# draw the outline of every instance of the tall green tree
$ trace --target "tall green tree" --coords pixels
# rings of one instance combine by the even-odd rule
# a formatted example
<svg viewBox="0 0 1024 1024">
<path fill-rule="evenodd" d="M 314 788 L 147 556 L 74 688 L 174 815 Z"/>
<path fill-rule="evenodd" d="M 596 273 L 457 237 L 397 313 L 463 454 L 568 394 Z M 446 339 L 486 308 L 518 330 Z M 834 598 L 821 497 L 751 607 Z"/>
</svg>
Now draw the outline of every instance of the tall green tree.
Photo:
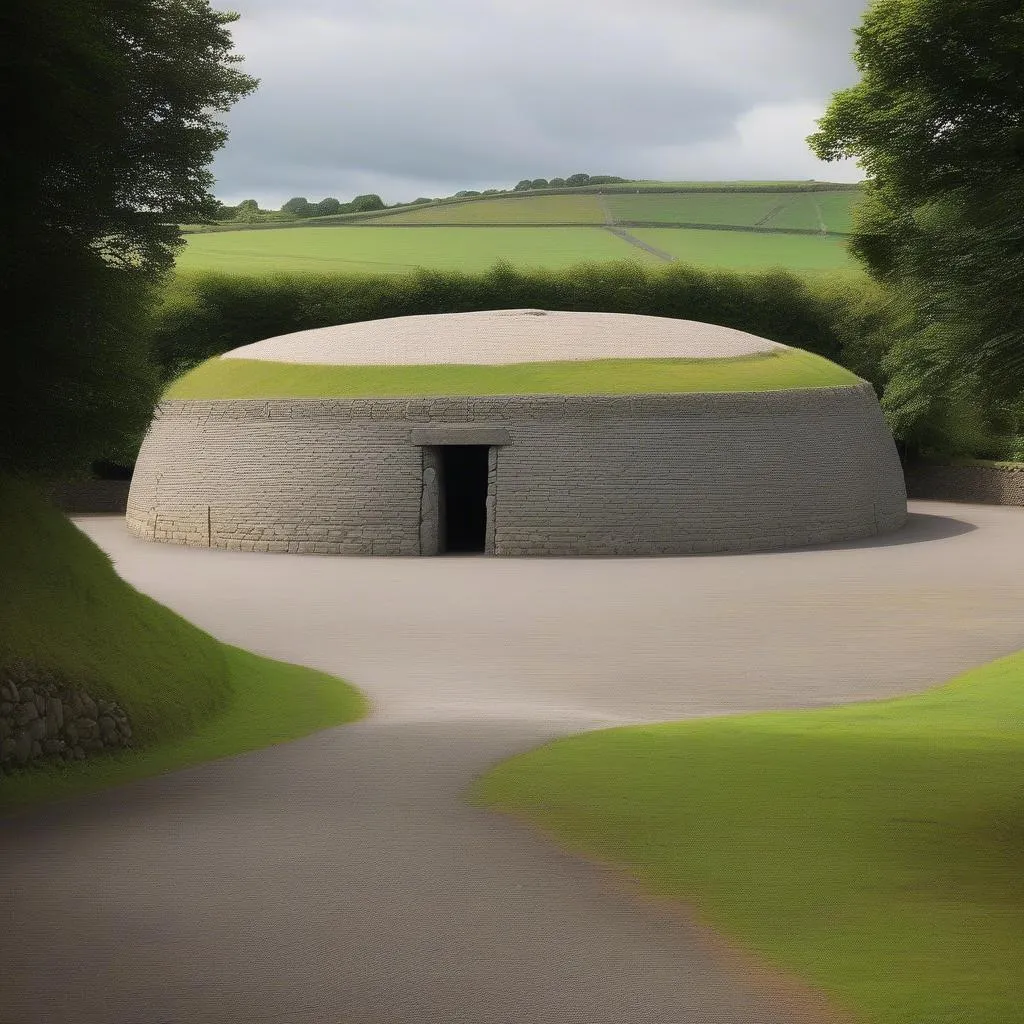
<svg viewBox="0 0 1024 1024">
<path fill-rule="evenodd" d="M 308 217 L 313 215 L 313 207 L 305 197 L 293 197 L 284 203 L 281 208 L 281 212 L 291 213 L 301 217 Z"/>
<path fill-rule="evenodd" d="M 363 194 L 355 197 L 352 201 L 350 205 L 353 212 L 370 212 L 385 209 L 385 204 L 379 195 L 375 194 Z"/>
<path fill-rule="evenodd" d="M 257 84 L 240 70 L 228 27 L 238 16 L 214 10 L 203 0 L 10 0 L 0 8 L 0 92 L 8 105 L 8 133 L 3 150 L 5 244 L 0 249 L 0 295 L 11 342 L 3 356 L 0 404 L 0 471 L 51 474 L 74 468 L 140 430 L 151 412 L 156 384 L 145 341 L 152 290 L 172 266 L 181 236 L 176 224 L 214 219 L 218 206 L 211 194 L 210 159 L 228 136 L 218 116 Z"/>
<path fill-rule="evenodd" d="M 313 208 L 315 216 L 320 216 L 333 215 L 340 212 L 342 205 L 338 199 L 334 197 L 326 197 L 315 204 Z"/>
<path fill-rule="evenodd" d="M 851 249 L 890 293 L 894 343 L 887 362 L 891 377 L 882 401 L 896 430 L 910 436 L 935 419 L 949 401 L 979 401 L 1000 410 L 1024 393 L 1024 181 L 1024 7 L 1019 0 L 875 0 L 856 32 L 854 59 L 861 76 L 856 85 L 836 93 L 809 144 L 822 160 L 855 157 L 868 176 L 864 198 L 856 213 Z"/>
</svg>

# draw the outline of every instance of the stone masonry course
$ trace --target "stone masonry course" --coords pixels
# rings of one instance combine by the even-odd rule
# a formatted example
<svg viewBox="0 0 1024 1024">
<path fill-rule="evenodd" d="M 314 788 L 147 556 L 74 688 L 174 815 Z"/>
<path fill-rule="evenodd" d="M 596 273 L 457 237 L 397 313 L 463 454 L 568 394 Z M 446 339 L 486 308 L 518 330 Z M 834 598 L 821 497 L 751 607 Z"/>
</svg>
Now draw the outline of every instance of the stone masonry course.
<svg viewBox="0 0 1024 1024">
<path fill-rule="evenodd" d="M 438 524 L 425 484 L 436 487 L 438 444 L 483 442 L 489 445 L 487 552 L 500 556 L 651 555 L 769 549 L 868 536 L 898 528 L 906 517 L 906 493 L 897 453 L 870 384 L 773 392 L 602 396 L 531 396 L 173 401 L 161 404 L 140 453 L 129 497 L 128 524 L 133 533 L 150 540 L 249 551 L 408 556 L 436 551 Z"/>
</svg>

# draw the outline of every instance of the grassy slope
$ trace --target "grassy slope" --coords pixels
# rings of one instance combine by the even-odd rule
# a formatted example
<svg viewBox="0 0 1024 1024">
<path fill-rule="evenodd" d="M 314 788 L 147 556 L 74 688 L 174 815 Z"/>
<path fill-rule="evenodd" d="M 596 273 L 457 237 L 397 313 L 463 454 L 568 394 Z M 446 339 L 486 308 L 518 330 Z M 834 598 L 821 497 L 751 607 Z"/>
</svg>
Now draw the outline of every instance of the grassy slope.
<svg viewBox="0 0 1024 1024">
<path fill-rule="evenodd" d="M 1024 950 L 1024 654 L 980 668 L 921 696 L 818 711 L 762 714 L 597 732 L 562 740 L 503 763 L 475 786 L 474 801 L 525 816 L 571 849 L 623 865 L 656 893 L 699 905 L 708 920 L 778 964 L 795 970 L 878 1024 L 1016 1024 L 1020 1019 L 1020 971 Z"/>
<path fill-rule="evenodd" d="M 755 187 L 791 191 L 807 191 L 813 185 L 837 184 L 835 183 L 815 182 L 807 180 L 784 180 L 776 181 L 754 180 L 698 181 L 664 181 L 650 180 L 607 185 L 594 187 L 607 192 L 614 191 L 659 190 L 668 187 L 682 191 L 713 189 L 717 191 L 727 191 Z"/>
<path fill-rule="evenodd" d="M 764 226 L 769 227 L 799 228 L 807 230 L 818 230 L 823 221 L 828 231 L 849 232 L 852 226 L 852 210 L 861 197 L 856 192 L 818 192 L 796 196 L 781 209 L 767 220 Z"/>
<path fill-rule="evenodd" d="M 604 223 L 604 214 L 598 198 L 593 195 L 547 195 L 540 194 L 527 197 L 494 198 L 476 199 L 471 202 L 418 208 L 384 217 L 370 219 L 366 222 L 391 225 L 418 224 L 455 225 L 464 224 L 530 224 L 539 225 L 557 223 L 589 224 L 600 225 Z"/>
<path fill-rule="evenodd" d="M 650 193 L 637 195 L 617 195 L 607 197 L 607 205 L 617 221 L 662 221 L 670 223 L 682 223 L 739 226 L 752 226 L 775 210 L 791 201 L 793 197 L 786 194 L 752 193 L 739 193 L 731 195 L 726 193 Z"/>
<path fill-rule="evenodd" d="M 149 742 L 169 730 L 189 728 L 213 709 L 224 706 L 232 693 L 224 648 L 211 637 L 118 579 L 106 555 L 77 531 L 63 516 L 33 497 L 26 488 L 0 480 L 0 522 L 4 541 L 0 551 L 0 664 L 20 657 L 78 680 L 95 695 L 122 702 L 131 716 L 136 737 Z"/>
<path fill-rule="evenodd" d="M 489 269 L 500 258 L 519 266 L 557 269 L 582 262 L 630 259 L 656 263 L 654 258 L 601 228 L 463 228 L 323 227 L 255 232 L 239 232 L 191 235 L 177 262 L 179 269 L 217 270 L 244 273 L 284 270 L 304 270 L 370 273 L 401 273 L 420 267 L 474 271 Z"/>
<path fill-rule="evenodd" d="M 396 226 L 412 224 L 446 226 L 483 224 L 537 225 L 554 224 L 604 224 L 605 205 L 617 222 L 647 221 L 751 227 L 763 221 L 765 227 L 782 227 L 818 231 L 822 218 L 831 231 L 849 230 L 850 208 L 859 196 L 854 192 L 784 193 L 723 193 L 686 192 L 594 195 L 546 195 L 541 193 L 522 196 L 481 199 L 445 205 L 416 207 L 399 213 L 368 219 L 365 223 Z"/>
<path fill-rule="evenodd" d="M 761 226 L 817 231 L 823 221 L 831 231 L 849 231 L 851 207 L 859 198 L 858 191 L 806 191 L 807 183 L 762 182 L 676 183 L 644 182 L 629 186 L 609 186 L 601 197 L 593 190 L 570 194 L 536 194 L 443 201 L 370 216 L 363 214 L 317 220 L 318 226 L 294 226 L 308 222 L 254 225 L 267 230 L 234 230 L 191 235 L 177 262 L 180 269 L 217 270 L 247 273 L 283 270 L 314 270 L 364 274 L 398 274 L 418 267 L 472 271 L 488 269 L 500 258 L 520 267 L 564 268 L 575 263 L 629 258 L 645 262 L 656 261 L 650 254 L 603 230 L 606 207 L 617 221 L 681 223 L 737 227 Z M 660 237 L 637 236 L 685 261 L 731 269 L 761 269 L 777 266 L 810 273 L 853 266 L 837 239 L 799 238 L 751 233 L 668 229 L 658 229 Z M 736 191 L 754 185 L 774 190 L 758 193 Z M 515 230 L 478 226 L 488 224 L 516 225 Z M 648 191 L 676 187 L 675 193 Z M 396 231 L 402 224 L 416 231 Z"/>
<path fill-rule="evenodd" d="M 730 359 L 608 360 L 525 363 L 500 365 L 332 366 L 218 358 L 208 360 L 172 384 L 165 397 L 175 399 L 283 397 L 360 397 L 425 395 L 600 394 L 751 391 L 851 385 L 859 382 L 857 376 L 817 355 L 796 349 L 782 353 Z"/>
<path fill-rule="evenodd" d="M 792 235 L 693 229 L 649 228 L 631 228 L 631 234 L 685 262 L 734 270 L 751 270 L 778 267 L 794 271 L 854 269 L 858 266 L 847 252 L 843 241 L 836 238 L 807 235 Z"/>
<path fill-rule="evenodd" d="M 118 578 L 106 555 L 61 515 L 24 486 L 0 479 L 0 579 L 0 664 L 21 659 L 37 663 L 100 696 L 120 702 L 132 720 L 138 750 L 79 763 L 0 778 L 0 809 L 85 791 L 187 764 L 278 742 L 358 717 L 365 712 L 365 700 L 348 685 L 321 673 L 264 659 L 222 644 Z"/>
</svg>

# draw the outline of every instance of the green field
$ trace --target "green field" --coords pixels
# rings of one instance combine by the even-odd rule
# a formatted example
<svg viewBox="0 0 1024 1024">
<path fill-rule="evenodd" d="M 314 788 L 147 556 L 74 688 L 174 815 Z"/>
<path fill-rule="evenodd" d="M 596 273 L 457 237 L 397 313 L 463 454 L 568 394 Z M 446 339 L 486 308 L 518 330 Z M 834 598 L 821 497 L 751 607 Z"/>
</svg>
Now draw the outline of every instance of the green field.
<svg viewBox="0 0 1024 1024">
<path fill-rule="evenodd" d="M 418 267 L 471 271 L 487 270 L 501 258 L 516 266 L 558 269 L 582 262 L 630 259 L 655 264 L 657 259 L 601 228 L 486 228 L 313 227 L 305 228 L 187 235 L 187 243 L 176 264 L 180 269 L 213 270 L 250 274 L 264 271 L 303 270 L 380 274 L 405 273 Z"/>
<path fill-rule="evenodd" d="M 718 193 L 694 194 L 649 193 L 637 195 L 615 195 L 605 197 L 606 205 L 617 223 L 634 221 L 741 226 L 752 226 L 788 200 L 786 196 L 746 193 L 731 195 Z"/>
<path fill-rule="evenodd" d="M 731 195 L 724 193 L 658 193 L 606 196 L 605 201 L 617 223 L 661 221 L 667 224 L 700 224 L 742 227 L 780 228 L 819 232 L 823 223 L 828 231 L 848 232 L 850 228 L 850 210 L 859 197 L 855 192 L 820 192 L 798 194 L 742 193 Z"/>
<path fill-rule="evenodd" d="M 818 231 L 823 224 L 828 231 L 848 233 L 852 226 L 852 210 L 861 197 L 855 192 L 815 192 L 792 197 L 783 207 L 766 221 L 765 227 L 772 227 Z"/>
<path fill-rule="evenodd" d="M 518 267 L 559 269 L 583 262 L 631 259 L 651 265 L 661 261 L 602 228 L 380 227 L 331 227 L 213 233 L 188 236 L 186 246 L 178 260 L 179 269 L 231 272 L 248 274 L 287 270 L 329 271 L 378 274 L 404 273 L 419 267 L 473 272 L 486 270 L 501 258 Z M 707 229 L 633 228 L 630 233 L 680 260 L 704 266 L 748 271 L 780 266 L 794 271 L 851 270 L 857 268 L 840 239 L 809 235 L 789 235 Z"/>
<path fill-rule="evenodd" d="M 821 183 L 810 180 L 769 181 L 759 180 L 699 181 L 669 181 L 649 180 L 586 187 L 598 188 L 605 191 L 656 190 L 667 188 L 683 190 L 704 190 L 727 191 L 758 188 L 792 191 L 806 191 L 813 187 L 831 183 Z"/>
<path fill-rule="evenodd" d="M 779 267 L 797 272 L 816 271 L 858 271 L 858 265 L 847 252 L 843 239 L 813 235 L 794 235 L 706 229 L 630 228 L 628 233 L 684 262 L 703 266 L 744 271 L 751 271 Z"/>
<path fill-rule="evenodd" d="M 609 224 L 622 225 L 636 237 L 677 260 L 729 270 L 757 270 L 780 267 L 804 274 L 855 268 L 837 237 L 823 237 L 823 231 L 848 233 L 858 190 L 808 190 L 808 183 L 647 183 L 625 191 L 625 186 L 610 186 L 603 195 L 590 188 L 577 194 L 529 194 L 474 198 L 413 206 L 395 212 L 327 218 L 317 225 L 307 221 L 252 226 L 190 234 L 177 262 L 180 269 L 247 273 L 306 270 L 361 274 L 395 274 L 420 268 L 477 272 L 491 268 L 499 259 L 521 268 L 561 269 L 579 263 L 631 259 L 644 263 L 664 262 L 657 256 L 604 229 Z M 709 230 L 669 225 L 708 225 Z M 663 223 L 666 228 L 630 226 Z M 741 191 L 760 186 L 764 192 Z"/>
<path fill-rule="evenodd" d="M 366 219 L 364 223 L 384 225 L 512 225 L 605 224 L 609 218 L 620 224 L 662 222 L 666 224 L 700 224 L 742 227 L 782 228 L 818 233 L 823 223 L 828 231 L 847 232 L 850 226 L 850 210 L 859 197 L 857 192 L 730 193 L 666 192 L 559 195 L 530 194 L 416 207 L 400 212 Z"/>
<path fill-rule="evenodd" d="M 944 687 L 913 697 L 816 711 L 767 713 L 593 732 L 555 742 L 497 766 L 474 790 L 474 801 L 529 820 L 571 850 L 621 866 L 656 894 L 697 906 L 705 919 L 769 961 L 812 981 L 867 1024 L 1020 1024 L 1024 949 L 1024 653 L 970 672 Z"/>
<path fill-rule="evenodd" d="M 487 365 L 333 366 L 212 358 L 174 382 L 164 397 L 175 399 L 211 399 L 281 397 L 385 397 L 443 395 L 553 394 L 605 394 L 758 391 L 854 385 L 859 381 L 854 374 L 815 354 L 795 349 L 770 354 L 724 359 L 612 359 Z"/>
<path fill-rule="evenodd" d="M 387 225 L 422 224 L 446 226 L 453 225 L 496 224 L 500 225 L 603 224 L 606 218 L 598 196 L 592 195 L 547 195 L 540 194 L 521 197 L 489 198 L 432 206 L 424 206 L 381 217 L 369 218 L 364 223 Z"/>
</svg>

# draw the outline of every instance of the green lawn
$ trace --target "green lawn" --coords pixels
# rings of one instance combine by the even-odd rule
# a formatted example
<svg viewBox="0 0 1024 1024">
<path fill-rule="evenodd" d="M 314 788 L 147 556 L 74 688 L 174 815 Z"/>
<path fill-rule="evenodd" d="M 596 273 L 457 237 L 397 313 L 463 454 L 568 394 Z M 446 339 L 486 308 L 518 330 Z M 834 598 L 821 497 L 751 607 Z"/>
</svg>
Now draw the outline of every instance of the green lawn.
<svg viewBox="0 0 1024 1024">
<path fill-rule="evenodd" d="M 527 225 L 562 224 L 603 224 L 605 219 L 599 198 L 593 195 L 548 195 L 539 194 L 523 197 L 486 198 L 429 207 L 424 206 L 378 218 L 371 218 L 366 222 L 386 225 L 419 224 L 456 225 L 492 224 Z"/>
<path fill-rule="evenodd" d="M 826 710 L 760 714 L 595 732 L 562 740 L 502 763 L 473 788 L 473 802 L 523 816 L 571 850 L 623 866 L 656 894 L 696 905 L 705 919 L 770 962 L 797 972 L 873 1024 L 1020 1024 L 1021 965 L 1024 961 L 1024 653 L 982 667 L 924 695 Z"/>
<path fill-rule="evenodd" d="M 364 699 L 347 684 L 318 672 L 266 659 L 226 646 L 119 579 L 106 555 L 60 514 L 23 485 L 0 479 L 0 579 L 0 666 L 23 660 L 59 675 L 97 697 L 118 701 L 130 716 L 137 750 L 0 777 L 0 810 L 82 792 L 204 760 L 272 744 L 362 716 L 367 708 Z"/>
<path fill-rule="evenodd" d="M 176 264 L 180 269 L 216 270 L 252 274 L 266 271 L 305 270 L 384 274 L 407 272 L 418 267 L 472 271 L 487 270 L 501 258 L 516 266 L 558 269 L 583 262 L 633 259 L 642 262 L 656 262 L 653 257 L 601 228 L 367 227 L 312 227 L 189 235 Z"/>
<path fill-rule="evenodd" d="M 795 349 L 780 353 L 727 359 L 605 360 L 526 363 L 495 365 L 331 366 L 220 358 L 209 359 L 173 383 L 164 396 L 173 399 L 212 399 L 288 397 L 377 397 L 396 396 L 532 394 L 602 394 L 755 391 L 854 385 L 860 380 L 855 375 L 818 355 Z"/>
<path fill-rule="evenodd" d="M 630 233 L 639 239 L 667 252 L 681 261 L 703 266 L 743 271 L 778 267 L 796 272 L 844 270 L 858 270 L 859 266 L 847 252 L 843 240 L 810 235 L 792 235 L 719 230 L 656 228 L 632 228 Z"/>
</svg>

